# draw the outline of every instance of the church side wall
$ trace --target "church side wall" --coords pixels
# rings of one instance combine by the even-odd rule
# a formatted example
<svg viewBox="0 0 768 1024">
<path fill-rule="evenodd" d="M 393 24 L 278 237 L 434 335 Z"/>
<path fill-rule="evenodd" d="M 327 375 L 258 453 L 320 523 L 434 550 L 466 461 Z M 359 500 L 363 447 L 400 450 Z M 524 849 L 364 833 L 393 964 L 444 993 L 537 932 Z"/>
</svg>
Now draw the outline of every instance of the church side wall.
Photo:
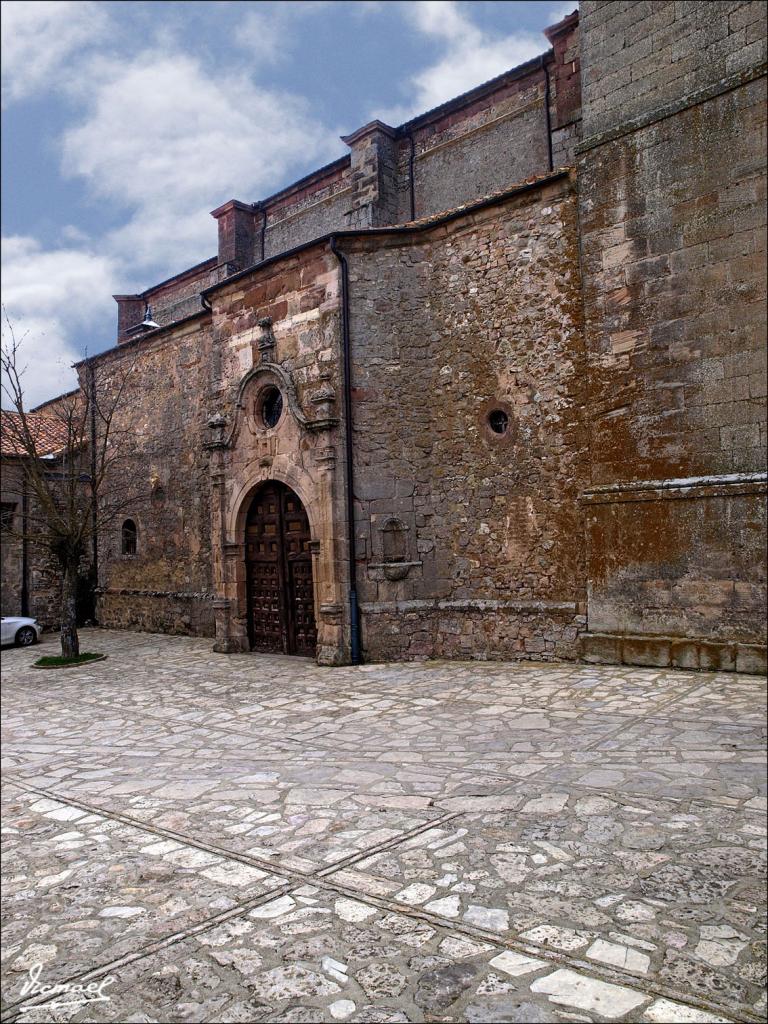
<svg viewBox="0 0 768 1024">
<path fill-rule="evenodd" d="M 415 209 L 417 218 L 448 210 L 521 181 L 530 176 L 546 173 L 548 167 L 547 126 L 545 106 L 544 70 L 538 69 L 506 91 L 488 98 L 481 109 L 457 112 L 450 118 L 414 132 L 414 175 Z M 407 188 L 410 145 L 406 143 L 400 146 L 399 177 L 401 183 L 400 222 L 410 220 L 410 201 Z"/>
<path fill-rule="evenodd" d="M 184 634 L 214 635 L 210 513 L 207 454 L 203 449 L 207 428 L 211 354 L 210 317 L 205 317 L 145 342 L 110 351 L 96 362 L 96 383 L 99 394 L 110 395 L 127 366 L 133 365 L 130 384 L 116 420 L 116 433 L 122 446 L 131 445 L 132 459 L 119 471 L 131 473 L 131 500 L 122 516 L 100 532 L 99 544 L 99 578 L 98 621 L 102 626 Z M 139 529 L 136 555 L 124 555 L 121 550 L 121 521 L 132 518 Z"/>
<path fill-rule="evenodd" d="M 566 177 L 418 236 L 355 242 L 350 254 L 357 560 L 365 656 L 373 660 L 442 657 L 553 659 L 574 657 L 584 609 L 585 581 L 578 494 L 585 478 L 585 437 L 580 416 L 583 364 L 574 194 Z M 509 417 L 506 434 L 494 434 L 487 419 L 494 410 Z M 398 544 L 400 561 L 390 561 Z"/>
<path fill-rule="evenodd" d="M 277 255 L 329 232 L 347 227 L 349 223 L 348 215 L 352 206 L 352 189 L 349 167 L 333 173 L 327 184 L 320 182 L 313 188 L 267 207 L 264 254 L 266 258 Z"/>
<path fill-rule="evenodd" d="M 765 81 L 756 65 L 764 57 L 765 3 L 677 4 L 587 3 L 581 11 L 584 141 L 578 163 L 587 344 L 590 369 L 591 482 L 586 494 L 590 557 L 589 631 L 584 653 L 591 659 L 752 670 L 764 666 L 765 620 L 765 280 Z"/>
</svg>

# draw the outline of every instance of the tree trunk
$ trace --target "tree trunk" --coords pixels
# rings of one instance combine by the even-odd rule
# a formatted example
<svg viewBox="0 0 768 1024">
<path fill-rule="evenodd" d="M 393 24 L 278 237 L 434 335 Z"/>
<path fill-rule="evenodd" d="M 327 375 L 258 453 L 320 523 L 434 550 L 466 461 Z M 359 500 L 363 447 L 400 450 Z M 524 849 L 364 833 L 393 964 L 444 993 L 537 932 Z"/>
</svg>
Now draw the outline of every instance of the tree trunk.
<svg viewBox="0 0 768 1024">
<path fill-rule="evenodd" d="M 78 564 L 69 564 L 64 567 L 62 590 L 61 615 L 61 640 L 62 656 L 66 658 L 76 658 L 79 654 L 79 640 L 77 630 L 77 594 Z"/>
</svg>

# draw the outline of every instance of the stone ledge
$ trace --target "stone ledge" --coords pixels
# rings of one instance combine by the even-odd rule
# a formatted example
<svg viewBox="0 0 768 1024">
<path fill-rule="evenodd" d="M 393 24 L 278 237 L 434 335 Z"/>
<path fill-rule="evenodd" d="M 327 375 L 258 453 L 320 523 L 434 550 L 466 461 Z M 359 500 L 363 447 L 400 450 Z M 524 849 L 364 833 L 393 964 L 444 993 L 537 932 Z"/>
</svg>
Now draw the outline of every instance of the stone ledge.
<svg viewBox="0 0 768 1024">
<path fill-rule="evenodd" d="M 701 638 L 688 638 L 626 634 L 584 633 L 579 640 L 582 660 L 591 664 L 623 664 L 650 667 L 692 669 L 707 671 L 734 671 L 743 673 L 763 675 L 768 673 L 766 646 L 758 644 L 730 643 L 712 641 Z"/>
<path fill-rule="evenodd" d="M 679 498 L 685 499 L 760 494 L 765 493 L 768 476 L 765 472 L 716 475 L 625 482 L 601 485 L 584 490 L 578 499 L 584 505 L 664 500 Z"/>
<path fill-rule="evenodd" d="M 583 155 L 593 149 L 666 119 L 694 106 L 700 105 L 745 85 L 764 76 L 768 67 L 764 61 L 752 67 L 720 80 L 673 101 L 614 126 L 586 137 L 575 147 L 576 156 Z"/>
<path fill-rule="evenodd" d="M 462 599 L 453 600 L 441 599 L 423 600 L 416 599 L 390 602 L 360 602 L 360 612 L 371 615 L 403 612 L 426 611 L 486 611 L 547 612 L 577 614 L 578 608 L 576 602 L 561 602 L 542 600 L 531 600 L 525 601 L 485 599 Z"/>
<path fill-rule="evenodd" d="M 121 588 L 96 588 L 95 593 L 99 596 L 126 596 L 160 598 L 189 600 L 212 601 L 218 600 L 216 594 L 205 592 L 183 592 Z"/>
</svg>

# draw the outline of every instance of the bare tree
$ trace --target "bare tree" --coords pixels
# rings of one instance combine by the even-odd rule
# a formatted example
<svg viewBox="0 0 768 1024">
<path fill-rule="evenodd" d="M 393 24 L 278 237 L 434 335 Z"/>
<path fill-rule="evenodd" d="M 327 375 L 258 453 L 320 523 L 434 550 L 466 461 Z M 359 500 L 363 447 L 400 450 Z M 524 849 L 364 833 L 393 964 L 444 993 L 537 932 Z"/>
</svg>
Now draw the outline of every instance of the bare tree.
<svg viewBox="0 0 768 1024">
<path fill-rule="evenodd" d="M 127 361 L 99 382 L 95 365 L 86 359 L 80 389 L 47 405 L 44 411 L 31 412 L 25 407 L 24 376 L 27 368 L 21 361 L 24 337 L 18 338 L 4 309 L 4 334 L 0 364 L 4 402 L 3 427 L 5 442 L 17 456 L 31 500 L 21 530 L 27 540 L 46 549 L 61 572 L 61 648 L 63 657 L 72 658 L 78 656 L 77 607 L 78 579 L 83 565 L 91 561 L 90 548 L 101 529 L 134 508 L 144 495 L 136 469 L 135 435 L 124 423 L 131 418 L 124 415 L 136 359 Z"/>
</svg>

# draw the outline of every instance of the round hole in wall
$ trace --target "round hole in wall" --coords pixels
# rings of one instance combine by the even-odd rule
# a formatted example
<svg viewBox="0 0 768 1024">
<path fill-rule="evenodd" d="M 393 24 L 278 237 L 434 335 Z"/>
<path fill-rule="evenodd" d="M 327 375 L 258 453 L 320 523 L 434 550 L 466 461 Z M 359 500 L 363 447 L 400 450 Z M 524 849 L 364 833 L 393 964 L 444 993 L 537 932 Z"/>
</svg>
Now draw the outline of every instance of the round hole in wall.
<svg viewBox="0 0 768 1024">
<path fill-rule="evenodd" d="M 505 434 L 509 427 L 509 417 L 507 413 L 501 409 L 493 409 L 488 415 L 488 424 L 492 432 L 499 435 Z"/>
<path fill-rule="evenodd" d="M 264 424 L 269 428 L 274 428 L 280 420 L 283 408 L 283 398 L 280 390 L 276 387 L 267 387 L 264 392 L 261 403 L 261 414 Z"/>
</svg>

